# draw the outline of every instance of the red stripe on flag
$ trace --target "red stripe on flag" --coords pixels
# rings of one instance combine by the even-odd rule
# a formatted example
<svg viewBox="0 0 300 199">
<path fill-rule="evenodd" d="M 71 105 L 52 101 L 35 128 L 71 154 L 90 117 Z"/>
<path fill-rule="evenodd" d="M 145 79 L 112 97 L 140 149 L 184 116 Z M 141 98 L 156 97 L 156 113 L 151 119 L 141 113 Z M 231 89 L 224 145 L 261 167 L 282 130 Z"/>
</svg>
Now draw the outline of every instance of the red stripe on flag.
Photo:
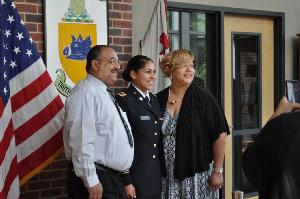
<svg viewBox="0 0 300 199">
<path fill-rule="evenodd" d="M 18 93 L 11 97 L 12 111 L 13 112 L 14 112 L 27 103 L 32 99 L 38 95 L 50 85 L 52 81 L 47 71 L 45 71 L 45 72 L 27 86 L 20 91 Z"/>
<path fill-rule="evenodd" d="M 2 118 L 2 116 L 4 109 L 4 103 L 2 98 L 0 98 L 0 118 Z"/>
<path fill-rule="evenodd" d="M 7 198 L 7 195 L 15 178 L 17 177 L 17 160 L 16 156 L 15 156 L 10 166 L 9 172 L 8 173 L 6 177 L 4 182 L 4 186 L 1 192 L 0 193 L 0 198 L 3 199 Z M 1 180 L 3 180 L 2 178 Z"/>
<path fill-rule="evenodd" d="M 37 131 L 45 125 L 52 119 L 55 117 L 55 116 L 63 107 L 64 106 L 59 96 L 58 96 L 42 110 L 37 114 L 27 121 L 22 125 L 15 130 L 16 141 L 16 145 L 18 145 L 34 134 Z"/>
<path fill-rule="evenodd" d="M 55 135 L 39 148 L 35 151 L 30 154 L 30 155 L 20 162 L 18 166 L 19 170 L 19 176 L 20 180 L 31 172 L 39 166 L 43 164 L 47 159 L 57 152 L 61 147 L 63 142 L 63 129 L 62 127 Z"/>
<path fill-rule="evenodd" d="M 12 137 L 13 139 L 14 134 L 12 121 L 11 119 L 5 131 L 2 139 L 0 143 L 0 165 L 2 165 L 2 163 L 5 157 L 5 155 L 10 145 L 11 141 Z"/>
</svg>

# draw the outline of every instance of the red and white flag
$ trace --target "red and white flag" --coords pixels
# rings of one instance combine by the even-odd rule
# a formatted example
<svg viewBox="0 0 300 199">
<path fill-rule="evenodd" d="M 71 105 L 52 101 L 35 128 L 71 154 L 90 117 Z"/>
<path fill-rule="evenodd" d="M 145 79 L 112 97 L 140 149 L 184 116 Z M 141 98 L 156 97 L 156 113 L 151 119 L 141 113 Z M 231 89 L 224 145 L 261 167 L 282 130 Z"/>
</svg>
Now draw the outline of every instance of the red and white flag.
<svg viewBox="0 0 300 199">
<path fill-rule="evenodd" d="M 157 0 L 155 7 L 153 11 L 151 19 L 145 34 L 143 38 L 140 42 L 140 48 L 141 54 L 149 57 L 154 61 L 157 68 L 157 73 L 156 81 L 154 87 L 154 92 L 162 90 L 166 85 L 166 81 L 159 67 L 159 62 L 161 57 L 162 57 L 169 52 L 169 48 L 167 28 L 167 0 Z"/>
<path fill-rule="evenodd" d="M 19 198 L 20 190 L 20 186 L 35 174 L 48 165 L 50 161 L 56 157 L 63 149 L 62 133 L 63 125 L 63 103 L 55 88 L 42 60 L 25 26 L 23 21 L 18 13 L 14 4 L 11 0 L 1 0 L 0 3 L 0 117 L 0 199 L 14 199 Z"/>
</svg>

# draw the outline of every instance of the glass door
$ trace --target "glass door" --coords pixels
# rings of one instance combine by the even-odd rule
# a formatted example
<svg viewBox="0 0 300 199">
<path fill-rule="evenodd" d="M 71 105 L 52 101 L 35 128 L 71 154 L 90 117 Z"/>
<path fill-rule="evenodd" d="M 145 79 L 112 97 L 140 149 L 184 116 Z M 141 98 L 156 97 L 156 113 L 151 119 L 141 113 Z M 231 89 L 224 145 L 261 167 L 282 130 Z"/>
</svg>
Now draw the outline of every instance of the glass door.
<svg viewBox="0 0 300 199">
<path fill-rule="evenodd" d="M 267 122 L 274 109 L 274 23 L 273 19 L 260 17 L 226 14 L 224 18 L 224 109 L 227 120 L 231 128 L 231 133 L 227 139 L 225 157 L 225 199 L 232 199 L 232 191 L 239 190 L 244 191 L 246 198 L 258 195 L 248 182 L 243 173 L 242 168 L 242 154 L 249 143 L 251 143 L 261 127 Z"/>
</svg>

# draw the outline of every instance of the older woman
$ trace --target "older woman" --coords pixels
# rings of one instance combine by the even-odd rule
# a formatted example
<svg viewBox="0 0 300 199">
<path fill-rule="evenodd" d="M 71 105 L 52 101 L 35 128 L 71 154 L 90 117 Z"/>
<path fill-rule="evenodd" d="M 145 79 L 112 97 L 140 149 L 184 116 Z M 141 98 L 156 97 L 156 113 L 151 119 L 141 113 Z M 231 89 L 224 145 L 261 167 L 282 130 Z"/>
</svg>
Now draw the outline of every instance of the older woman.
<svg viewBox="0 0 300 199">
<path fill-rule="evenodd" d="M 194 57 L 190 51 L 183 49 L 172 52 L 165 56 L 161 62 L 161 69 L 166 76 L 171 78 L 171 86 L 158 93 L 157 96 L 164 114 L 164 119 L 162 129 L 165 165 L 166 167 L 162 183 L 162 198 L 171 198 L 169 199 L 181 198 L 214 199 L 219 197 L 218 189 L 222 188 L 223 182 L 223 164 L 226 136 L 229 131 L 227 123 L 222 109 L 216 100 L 212 95 L 196 86 L 193 81 L 195 72 Z"/>
<path fill-rule="evenodd" d="M 128 198 L 149 199 L 159 199 L 161 192 L 161 180 L 160 163 L 158 157 L 159 140 L 161 131 L 162 112 L 157 99 L 150 91 L 153 87 L 155 78 L 156 69 L 152 60 L 146 56 L 140 55 L 136 55 L 128 61 L 127 67 L 122 74 L 124 80 L 131 83 L 129 87 L 122 92 L 118 93 L 117 98 L 119 104 L 123 110 L 126 113 L 131 126 L 135 144 L 134 149 L 134 158 L 130 173 L 124 176 L 125 188 Z"/>
</svg>

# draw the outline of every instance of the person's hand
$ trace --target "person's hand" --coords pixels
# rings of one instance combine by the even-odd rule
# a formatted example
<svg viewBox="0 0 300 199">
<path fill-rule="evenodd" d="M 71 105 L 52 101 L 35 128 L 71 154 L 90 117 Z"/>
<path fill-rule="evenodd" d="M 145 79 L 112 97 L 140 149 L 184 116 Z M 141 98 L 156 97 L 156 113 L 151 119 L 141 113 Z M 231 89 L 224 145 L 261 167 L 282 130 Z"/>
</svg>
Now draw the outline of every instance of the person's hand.
<svg viewBox="0 0 300 199">
<path fill-rule="evenodd" d="M 125 191 L 128 199 L 129 198 L 136 198 L 136 194 L 134 186 L 131 184 L 125 186 Z"/>
<path fill-rule="evenodd" d="M 213 190 L 217 190 L 221 188 L 222 187 L 224 183 L 223 174 L 218 173 L 213 171 L 210 177 L 209 178 L 208 182 L 209 184 L 209 188 Z"/>
<path fill-rule="evenodd" d="M 102 197 L 103 192 L 103 188 L 101 183 L 96 184 L 95 186 L 87 188 L 89 194 L 89 198 L 87 199 L 101 199 Z"/>
<path fill-rule="evenodd" d="M 272 119 L 284 113 L 290 112 L 292 111 L 299 110 L 300 108 L 300 104 L 298 103 L 292 103 L 288 102 L 287 98 L 285 97 L 287 96 L 283 96 L 277 107 L 275 111 L 271 117 L 270 119 Z"/>
</svg>

